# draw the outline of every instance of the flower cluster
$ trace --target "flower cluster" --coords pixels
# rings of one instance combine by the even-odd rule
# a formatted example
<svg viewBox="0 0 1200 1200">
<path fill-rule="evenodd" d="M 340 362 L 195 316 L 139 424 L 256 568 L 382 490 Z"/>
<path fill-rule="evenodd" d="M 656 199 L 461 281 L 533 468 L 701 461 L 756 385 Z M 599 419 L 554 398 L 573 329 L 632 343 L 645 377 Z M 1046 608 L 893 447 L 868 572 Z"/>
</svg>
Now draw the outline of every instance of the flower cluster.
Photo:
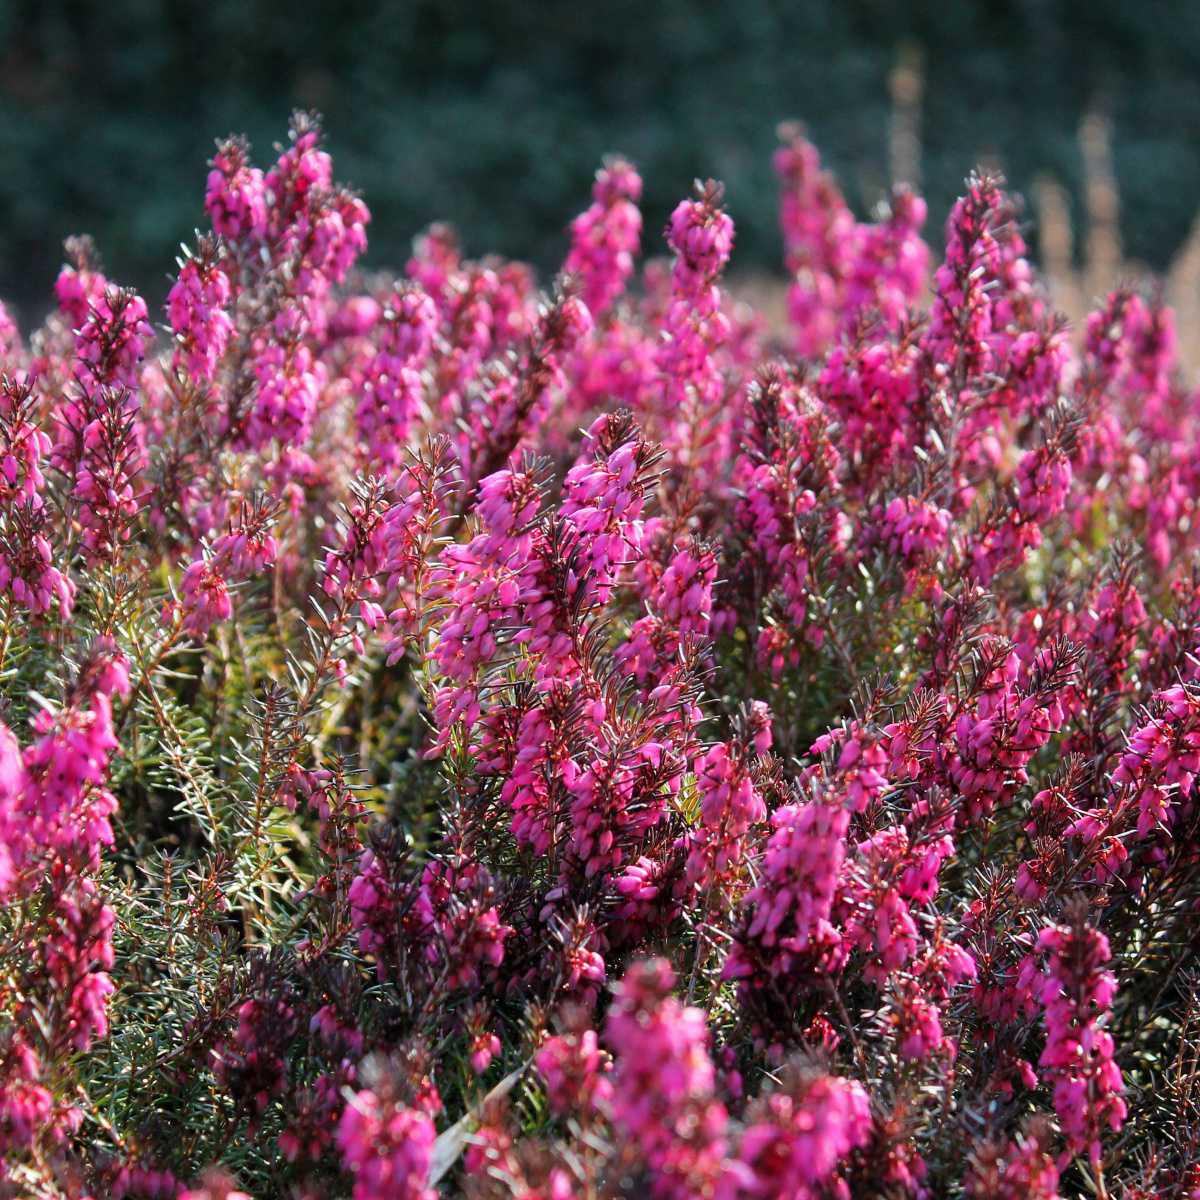
<svg viewBox="0 0 1200 1200">
<path fill-rule="evenodd" d="M 1041 931 L 1037 947 L 1047 955 L 1043 978 L 1034 988 L 1044 1012 L 1046 1044 L 1039 1062 L 1054 1079 L 1054 1106 L 1073 1151 L 1086 1151 L 1093 1165 L 1099 1164 L 1102 1156 L 1101 1137 L 1104 1129 L 1120 1130 L 1128 1110 L 1120 1097 L 1123 1087 L 1121 1072 L 1114 1061 L 1114 1042 L 1101 1023 L 1111 1009 L 1116 983 L 1111 973 L 1103 968 L 1112 955 L 1105 935 L 1077 919 L 1072 926 L 1053 926 Z"/>
<path fill-rule="evenodd" d="M 583 282 L 582 299 L 593 316 L 597 319 L 605 315 L 619 297 L 633 272 L 642 229 L 642 219 L 638 204 L 642 190 L 642 181 L 636 170 L 624 160 L 612 159 L 598 172 L 593 189 L 593 205 L 571 223 L 572 246 L 564 265 L 566 271 L 580 276 Z"/>
<path fill-rule="evenodd" d="M 564 1200 L 622 1194 L 708 1200 L 1191 1195 L 1200 1176 L 1200 958 L 1200 396 L 1178 368 L 1171 310 L 1129 287 L 1105 297 L 1077 334 L 1056 317 L 1024 247 L 1017 201 L 994 175 L 971 175 L 931 271 L 920 198 L 901 190 L 872 222 L 857 218 L 812 146 L 790 127 L 778 156 L 787 302 L 777 327 L 736 296 L 733 208 L 713 181 L 678 202 L 661 239 L 667 258 L 642 264 L 641 178 L 623 159 L 605 161 L 546 288 L 526 264 L 470 255 L 445 225 L 421 234 L 401 275 L 359 269 L 370 213 L 335 177 L 316 119 L 302 115 L 264 166 L 238 138 L 217 144 L 204 196 L 209 227 L 182 256 L 162 314 L 106 276 L 89 242 L 72 238 L 49 316 L 25 337 L 0 308 L 0 1193 L 68 1200 L 378 1200 Z"/>
<path fill-rule="evenodd" d="M 679 1199 L 711 1195 L 723 1168 L 726 1111 L 715 1097 L 715 1073 L 708 1052 L 706 1018 L 702 1009 L 682 1006 L 671 994 L 675 981 L 668 963 L 653 960 L 631 970 L 623 980 L 607 1020 L 606 1034 L 615 1054 L 611 1103 L 615 1125 L 627 1137 L 652 1181 L 652 1195 Z"/>
<path fill-rule="evenodd" d="M 785 247 L 785 261 L 790 277 L 788 307 L 798 353 L 813 359 L 827 350 L 866 312 L 876 313 L 892 327 L 905 317 L 925 284 L 929 252 L 920 235 L 927 212 L 922 199 L 904 189 L 896 189 L 888 213 L 876 224 L 860 223 L 853 215 L 832 175 L 822 169 L 818 151 L 795 127 L 785 126 L 774 163 L 780 183 L 780 219 Z"/>
<path fill-rule="evenodd" d="M 430 1200 L 436 1194 L 427 1185 L 435 1134 L 430 1116 L 419 1109 L 406 1106 L 394 1092 L 394 1082 L 388 1079 L 385 1086 L 355 1092 L 348 1100 L 338 1128 L 337 1140 L 343 1163 L 354 1178 L 353 1200 L 375 1200 L 383 1195 L 399 1200 Z"/>
</svg>

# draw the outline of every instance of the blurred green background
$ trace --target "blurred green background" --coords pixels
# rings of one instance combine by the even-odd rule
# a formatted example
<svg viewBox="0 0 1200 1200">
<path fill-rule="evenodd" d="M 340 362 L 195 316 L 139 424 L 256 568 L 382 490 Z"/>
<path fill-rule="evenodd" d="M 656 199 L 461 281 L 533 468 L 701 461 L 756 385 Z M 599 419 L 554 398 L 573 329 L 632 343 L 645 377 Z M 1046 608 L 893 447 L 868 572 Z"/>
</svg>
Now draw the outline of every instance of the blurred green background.
<svg viewBox="0 0 1200 1200">
<path fill-rule="evenodd" d="M 205 164 L 217 135 L 243 130 L 265 161 L 296 105 L 323 112 L 337 176 L 362 190 L 373 213 L 370 264 L 401 266 L 414 233 L 435 218 L 456 223 L 469 251 L 528 257 L 549 271 L 562 259 L 565 222 L 585 204 L 592 174 L 603 153 L 620 150 L 639 164 L 645 177 L 648 244 L 654 250 L 671 205 L 698 175 L 723 177 L 738 228 L 737 264 L 744 270 L 772 269 L 779 255 L 770 157 L 780 119 L 803 119 L 858 205 L 877 200 L 888 182 L 889 76 L 905 47 L 919 47 L 925 81 L 920 125 L 922 185 L 938 228 L 965 172 L 983 156 L 1000 163 L 1019 189 L 1045 170 L 1067 184 L 1077 218 L 1082 167 L 1077 134 L 1082 114 L 1097 103 L 1110 115 L 1126 255 L 1162 269 L 1187 235 L 1200 201 L 1200 4 L 1195 0 L 840 0 L 826 2 L 655 0 L 559 3 L 507 0 L 348 0 L 320 5 L 219 0 L 0 0 L 0 290 L 28 320 L 44 307 L 66 234 L 92 232 L 111 275 L 160 301 L 177 246 L 201 222 Z"/>
</svg>

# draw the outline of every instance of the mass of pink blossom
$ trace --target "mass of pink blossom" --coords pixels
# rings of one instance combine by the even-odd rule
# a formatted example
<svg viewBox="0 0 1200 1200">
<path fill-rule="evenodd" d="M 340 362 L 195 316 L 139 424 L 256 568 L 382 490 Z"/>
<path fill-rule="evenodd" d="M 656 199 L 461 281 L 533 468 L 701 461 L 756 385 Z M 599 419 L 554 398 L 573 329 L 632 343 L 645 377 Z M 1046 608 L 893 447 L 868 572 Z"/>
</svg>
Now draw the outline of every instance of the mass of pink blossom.
<svg viewBox="0 0 1200 1200">
<path fill-rule="evenodd" d="M 56 1200 L 616 1200 L 1200 1198 L 1200 394 L 1176 362 L 1174 317 L 1152 284 L 1112 292 L 1076 330 L 1056 314 L 1024 240 L 1021 203 L 994 174 L 971 174 L 941 233 L 908 189 L 862 221 L 801 131 L 785 126 L 776 159 L 787 321 L 772 326 L 736 288 L 736 197 L 705 181 L 647 231 L 637 168 L 610 157 L 566 230 L 556 279 L 495 256 L 471 257 L 442 224 L 421 234 L 399 276 L 365 260 L 371 216 L 362 198 L 338 182 L 317 120 L 304 114 L 265 161 L 237 137 L 218 143 L 203 191 L 203 227 L 179 259 L 161 310 L 110 279 L 88 239 L 71 238 L 44 323 L 23 333 L 0 307 L 0 1196 Z"/>
</svg>

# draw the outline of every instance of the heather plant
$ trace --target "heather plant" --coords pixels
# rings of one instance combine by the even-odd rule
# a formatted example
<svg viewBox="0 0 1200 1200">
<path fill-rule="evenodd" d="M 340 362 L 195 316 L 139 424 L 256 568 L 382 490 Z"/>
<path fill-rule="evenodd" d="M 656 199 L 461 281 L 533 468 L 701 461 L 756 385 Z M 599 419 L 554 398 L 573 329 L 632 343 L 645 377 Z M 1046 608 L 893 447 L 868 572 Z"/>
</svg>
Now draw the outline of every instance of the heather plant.
<svg viewBox="0 0 1200 1200">
<path fill-rule="evenodd" d="M 516 1198 L 1193 1197 L 1200 1195 L 1200 564 L 1200 399 L 1175 368 L 1172 313 L 1133 289 L 1106 296 L 1076 337 L 1053 312 L 1025 252 L 1017 202 L 994 176 L 974 174 L 950 216 L 939 265 L 922 238 L 923 203 L 904 191 L 870 223 L 854 216 L 810 143 L 789 127 L 778 158 L 790 325 L 773 330 L 724 289 L 735 229 L 715 182 L 679 202 L 663 238 L 670 259 L 639 265 L 641 179 L 630 163 L 609 159 L 571 232 L 563 276 L 544 289 L 521 263 L 469 258 L 445 226 L 418 237 L 403 278 L 361 270 L 370 212 L 335 176 L 315 119 L 300 115 L 267 167 L 237 138 L 218 143 L 203 196 L 208 228 L 182 253 L 164 315 L 106 278 L 95 246 L 72 239 L 49 318 L 26 338 L 0 320 L 0 1195 L 60 1200 Z"/>
</svg>

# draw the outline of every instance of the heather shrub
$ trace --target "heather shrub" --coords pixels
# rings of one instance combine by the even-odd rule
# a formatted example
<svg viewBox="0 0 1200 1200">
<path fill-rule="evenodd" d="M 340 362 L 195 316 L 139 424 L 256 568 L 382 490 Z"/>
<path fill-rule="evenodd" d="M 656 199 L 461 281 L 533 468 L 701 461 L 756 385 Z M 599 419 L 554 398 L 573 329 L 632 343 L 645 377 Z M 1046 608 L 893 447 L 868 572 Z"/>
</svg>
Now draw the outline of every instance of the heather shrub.
<svg viewBox="0 0 1200 1200">
<path fill-rule="evenodd" d="M 1116 291 L 1074 332 L 1055 315 L 1025 254 L 1018 203 L 995 177 L 974 174 L 950 216 L 940 262 L 924 242 L 924 203 L 903 190 L 873 222 L 858 220 L 800 132 L 787 129 L 777 159 L 790 324 L 774 330 L 723 287 L 736 233 L 717 183 L 702 184 L 672 212 L 661 259 L 645 262 L 636 168 L 608 160 L 571 232 L 563 276 L 543 290 L 524 264 L 467 257 L 445 226 L 421 235 L 401 279 L 358 272 L 370 217 L 363 200 L 337 183 L 314 120 L 301 116 L 267 167 L 237 138 L 219 143 L 204 190 L 208 226 L 181 257 L 164 315 L 110 281 L 87 240 L 71 241 L 49 319 L 25 339 L 0 312 L 0 899 L 0 1188 L 4 1195 L 142 1200 L 490 1198 L 1191 1197 L 1200 1194 L 1200 804 L 1199 399 L 1175 370 L 1173 315 L 1150 294 Z"/>
</svg>

